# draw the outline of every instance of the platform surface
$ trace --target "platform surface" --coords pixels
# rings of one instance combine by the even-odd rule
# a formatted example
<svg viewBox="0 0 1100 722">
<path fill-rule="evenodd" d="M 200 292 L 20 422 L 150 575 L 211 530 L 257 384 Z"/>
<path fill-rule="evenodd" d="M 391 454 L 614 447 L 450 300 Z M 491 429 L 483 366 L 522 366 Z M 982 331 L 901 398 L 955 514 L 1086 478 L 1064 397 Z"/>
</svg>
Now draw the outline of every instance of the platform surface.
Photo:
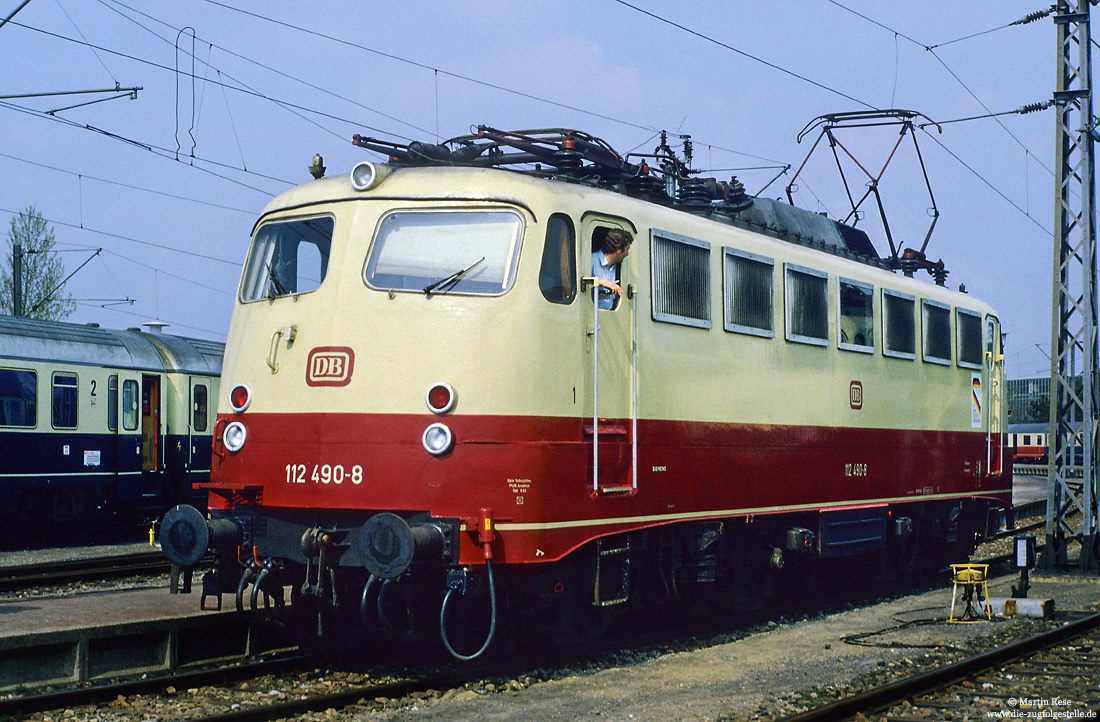
<svg viewBox="0 0 1100 722">
<path fill-rule="evenodd" d="M 189 594 L 170 594 L 167 587 L 87 592 L 63 596 L 12 599 L 0 601 L 0 638 L 142 621 L 185 618 L 218 614 L 213 611 L 204 611 L 199 608 L 200 593 L 197 587 Z M 233 609 L 232 598 L 229 605 L 223 609 Z"/>
</svg>

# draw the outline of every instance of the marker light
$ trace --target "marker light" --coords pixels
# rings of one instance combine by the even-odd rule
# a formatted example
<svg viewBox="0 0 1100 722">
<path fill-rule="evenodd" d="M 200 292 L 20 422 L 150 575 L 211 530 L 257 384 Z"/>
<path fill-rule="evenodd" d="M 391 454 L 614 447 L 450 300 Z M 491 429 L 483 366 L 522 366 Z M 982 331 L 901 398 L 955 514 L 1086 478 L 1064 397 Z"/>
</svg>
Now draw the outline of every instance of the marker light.
<svg viewBox="0 0 1100 722">
<path fill-rule="evenodd" d="M 351 183 L 353 188 L 358 191 L 364 191 L 369 189 L 374 186 L 378 179 L 379 174 L 374 164 L 367 161 L 358 163 L 352 170 L 351 175 Z"/>
<path fill-rule="evenodd" d="M 452 409 L 454 405 L 456 397 L 453 388 L 447 383 L 439 382 L 430 387 L 426 395 L 426 403 L 428 407 L 433 413 L 440 414 L 446 413 Z"/>
<path fill-rule="evenodd" d="M 223 433 L 222 439 L 225 446 L 231 453 L 237 453 L 244 445 L 247 435 L 247 431 L 244 425 L 240 421 L 235 421 L 228 424 Z"/>
<path fill-rule="evenodd" d="M 239 383 L 232 388 L 229 395 L 229 403 L 233 412 L 238 414 L 243 412 L 249 406 L 251 399 L 251 391 L 249 386 L 243 383 Z"/>
<path fill-rule="evenodd" d="M 422 442 L 425 449 L 428 453 L 438 456 L 447 453 L 452 448 L 453 442 L 453 435 L 450 429 L 445 425 L 441 423 L 434 423 L 427 427 L 422 437 Z"/>
</svg>

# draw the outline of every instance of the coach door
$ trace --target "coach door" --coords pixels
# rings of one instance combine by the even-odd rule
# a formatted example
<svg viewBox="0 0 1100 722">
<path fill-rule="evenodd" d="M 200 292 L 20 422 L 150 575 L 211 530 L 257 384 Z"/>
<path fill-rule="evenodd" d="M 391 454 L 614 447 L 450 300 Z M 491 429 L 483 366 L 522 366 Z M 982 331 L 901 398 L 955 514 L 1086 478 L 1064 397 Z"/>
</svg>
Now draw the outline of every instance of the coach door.
<svg viewBox="0 0 1100 722">
<path fill-rule="evenodd" d="M 190 377 L 190 407 L 188 424 L 190 451 L 187 458 L 187 468 L 191 474 L 209 474 L 211 461 L 211 439 L 210 404 L 211 398 L 210 379 L 202 377 Z"/>
<path fill-rule="evenodd" d="M 586 397 L 587 419 L 584 425 L 584 435 L 590 447 L 589 476 L 592 492 L 598 494 L 620 494 L 636 490 L 636 401 L 635 396 L 637 363 L 636 342 L 636 311 L 637 297 L 633 254 L 620 264 L 619 277 L 622 295 L 616 298 L 611 309 L 599 309 L 599 288 L 591 277 L 592 254 L 601 248 L 602 237 L 613 227 L 634 233 L 634 228 L 627 221 L 589 214 L 582 220 L 582 286 L 586 300 L 582 306 L 588 316 L 586 327 L 587 392 Z"/>
<path fill-rule="evenodd" d="M 161 389 L 160 377 L 153 375 L 142 375 L 141 420 L 142 456 L 142 470 L 147 473 L 157 471 L 160 467 L 160 447 L 161 435 L 160 427 L 161 411 L 160 407 Z"/>
<path fill-rule="evenodd" d="M 142 472 L 143 464 L 142 441 L 140 430 L 140 400 L 141 374 L 123 370 L 116 376 L 112 376 L 108 394 L 113 397 L 112 405 L 114 409 L 112 430 L 115 434 L 118 463 L 119 499 L 131 499 L 139 497 L 142 492 Z"/>
</svg>

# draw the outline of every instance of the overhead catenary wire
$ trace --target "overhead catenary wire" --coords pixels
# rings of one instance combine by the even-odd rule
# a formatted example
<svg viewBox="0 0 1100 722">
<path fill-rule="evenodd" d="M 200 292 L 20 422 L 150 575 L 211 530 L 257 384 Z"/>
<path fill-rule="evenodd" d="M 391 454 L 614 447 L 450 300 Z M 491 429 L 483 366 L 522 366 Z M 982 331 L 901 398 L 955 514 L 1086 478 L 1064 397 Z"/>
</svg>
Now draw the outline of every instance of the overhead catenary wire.
<svg viewBox="0 0 1100 722">
<path fill-rule="evenodd" d="M 272 102 L 287 108 L 346 123 L 352 126 L 369 130 L 382 134 L 392 134 L 388 131 L 365 124 L 361 120 L 338 116 L 307 106 L 281 99 L 265 95 L 259 92 L 243 86 L 224 83 L 226 88 Z M 96 45 L 92 46 L 105 52 L 169 72 L 176 72 L 173 67 L 130 54 Z M 12 21 L 13 25 L 60 40 L 79 45 L 87 44 L 82 41 L 57 33 Z M 219 84 L 219 81 L 207 79 L 206 84 Z M 322 128 L 331 134 L 332 130 Z"/>
<path fill-rule="evenodd" d="M 717 39 L 632 4 L 623 0 L 613 0 L 617 3 L 660 22 L 669 25 L 689 34 L 742 56 L 777 71 L 866 107 L 873 110 L 881 109 L 874 105 L 788 69 L 749 53 Z"/>
<path fill-rule="evenodd" d="M 308 81 L 290 74 L 219 45 L 203 40 L 210 49 L 216 48 L 226 54 L 308 87 L 397 123 L 407 126 L 421 132 L 428 133 L 428 131 L 407 121 L 383 112 L 377 109 Z M 178 30 L 174 26 L 117 0 L 98 0 L 98 2 L 127 20 L 141 28 L 151 35 L 165 42 L 169 40 L 112 6 L 117 5 L 172 30 Z M 198 61 L 211 69 L 218 70 L 202 59 Z M 393 133 L 387 134 L 407 140 L 412 139 Z"/>
<path fill-rule="evenodd" d="M 442 75 L 496 90 L 512 94 L 653 133 L 660 133 L 659 129 L 566 104 L 471 77 L 448 71 L 307 28 L 283 21 L 268 17 L 212 0 L 204 0 L 210 4 L 306 34 L 374 54 L 421 69 L 433 72 L 433 82 L 438 83 L 438 76 Z M 433 132 L 332 91 L 220 46 L 207 43 L 227 54 L 366 110 L 429 135 L 438 136 L 438 128 Z M 782 161 L 733 149 L 721 145 L 711 144 L 713 148 L 732 154 L 778 164 Z M 127 5 L 118 0 L 97 0 L 109 8 L 108 2 L 118 5 L 174 30 L 173 26 Z M 363 126 L 372 131 L 403 140 L 413 140 L 405 135 L 368 126 Z M 155 36 L 168 41 L 143 25 L 115 9 L 110 8 Z M 288 105 L 323 116 L 324 114 L 310 108 Z M 232 89 L 241 90 L 233 85 L 225 85 Z"/>
<path fill-rule="evenodd" d="M 931 139 L 953 158 L 999 196 L 1027 218 L 1047 235 L 1053 236 L 1053 231 L 1042 225 L 1039 221 L 1029 214 L 1020 206 L 985 178 L 955 153 L 948 148 L 934 135 L 928 132 L 926 128 L 921 128 L 925 133 Z"/>
<path fill-rule="evenodd" d="M 403 63 L 428 71 L 437 72 L 442 75 L 532 100 L 639 129 L 650 131 L 659 130 L 654 128 L 623 119 L 610 116 L 545 98 L 497 84 L 438 68 L 393 54 L 384 52 L 367 46 L 269 17 L 214 0 L 203 0 L 209 4 L 231 11 L 295 30 L 317 37 Z"/>
<path fill-rule="evenodd" d="M 116 239 L 169 251 L 183 255 L 194 257 L 238 267 L 240 262 L 221 258 L 210 255 L 166 245 L 138 239 L 120 234 L 89 227 L 82 225 L 50 218 L 42 219 L 57 226 L 78 229 Z M 18 211 L 0 207 L 0 212 L 15 216 L 20 215 Z"/>
<path fill-rule="evenodd" d="M 234 178 L 194 164 L 187 164 L 180 160 L 173 158 L 173 151 L 165 147 L 152 145 L 87 124 L 81 124 L 59 116 L 46 114 L 11 103 L 0 102 L 0 107 L 34 116 L 39 118 L 56 121 L 74 128 L 93 132 L 146 151 L 151 152 L 170 161 L 183 164 L 227 181 L 270 197 L 274 195 L 272 191 L 256 187 Z M 292 181 L 246 170 L 210 159 L 196 156 L 193 160 L 278 182 L 287 186 L 293 185 Z"/>
<path fill-rule="evenodd" d="M 87 180 L 92 180 L 133 190 L 137 190 L 165 197 L 235 212 L 247 215 L 251 217 L 255 215 L 255 210 L 238 208 L 210 201 L 189 197 L 160 190 L 86 174 L 54 166 L 1 152 L 0 157 L 60 173 L 81 177 Z"/>
<path fill-rule="evenodd" d="M 941 57 L 934 52 L 934 48 L 949 44 L 929 45 L 846 6 L 837 0 L 825 0 L 833 5 L 899 37 L 903 38 L 929 52 L 970 96 L 992 117 L 997 117 L 988 107 L 950 67 Z M 1045 16 L 1050 13 L 1033 13 L 1022 19 L 993 29 L 998 30 L 1017 25 L 1026 24 Z M 1023 148 L 1028 147 L 998 119 L 997 122 L 1012 139 Z M 1053 176 L 1054 171 L 1039 161 L 1040 166 Z M 968 36 L 975 37 L 993 31 L 986 31 Z M 951 42 L 959 42 L 967 38 L 960 38 Z"/>
</svg>

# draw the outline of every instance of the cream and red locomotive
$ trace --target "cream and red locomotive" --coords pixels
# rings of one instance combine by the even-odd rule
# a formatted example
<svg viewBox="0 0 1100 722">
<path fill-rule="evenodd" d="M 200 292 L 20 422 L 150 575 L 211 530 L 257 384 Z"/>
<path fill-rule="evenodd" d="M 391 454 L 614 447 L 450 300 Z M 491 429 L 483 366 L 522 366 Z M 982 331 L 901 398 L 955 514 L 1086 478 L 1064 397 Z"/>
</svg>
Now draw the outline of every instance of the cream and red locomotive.
<svg viewBox="0 0 1100 722">
<path fill-rule="evenodd" d="M 630 161 L 593 136 L 566 130 L 506 132 L 484 128 L 443 145 L 398 145 L 356 137 L 357 144 L 390 156 L 387 164 L 361 163 L 349 175 L 318 179 L 276 197 L 256 224 L 228 337 L 211 475 L 209 515 L 179 506 L 161 524 L 161 543 L 176 564 L 194 567 L 209 546 L 219 552 L 206 591 L 236 589 L 238 606 L 291 586 L 294 606 L 324 616 L 333 608 L 357 610 L 369 623 L 438 636 L 457 658 L 483 653 L 505 615 L 517 627 L 568 634 L 632 606 L 710 589 L 731 603 L 755 600 L 783 570 L 864 554 L 898 563 L 966 557 L 997 514 L 1010 506 L 1011 470 L 1003 435 L 1003 360 L 999 322 L 991 307 L 968 295 L 912 278 L 913 256 L 880 259 L 864 232 L 783 203 L 747 196 L 738 184 L 695 179 L 670 151 Z M 615 227 L 634 235 L 632 252 L 619 268 L 622 294 L 612 310 L 598 310 L 590 272 L 593 249 Z"/>
</svg>

